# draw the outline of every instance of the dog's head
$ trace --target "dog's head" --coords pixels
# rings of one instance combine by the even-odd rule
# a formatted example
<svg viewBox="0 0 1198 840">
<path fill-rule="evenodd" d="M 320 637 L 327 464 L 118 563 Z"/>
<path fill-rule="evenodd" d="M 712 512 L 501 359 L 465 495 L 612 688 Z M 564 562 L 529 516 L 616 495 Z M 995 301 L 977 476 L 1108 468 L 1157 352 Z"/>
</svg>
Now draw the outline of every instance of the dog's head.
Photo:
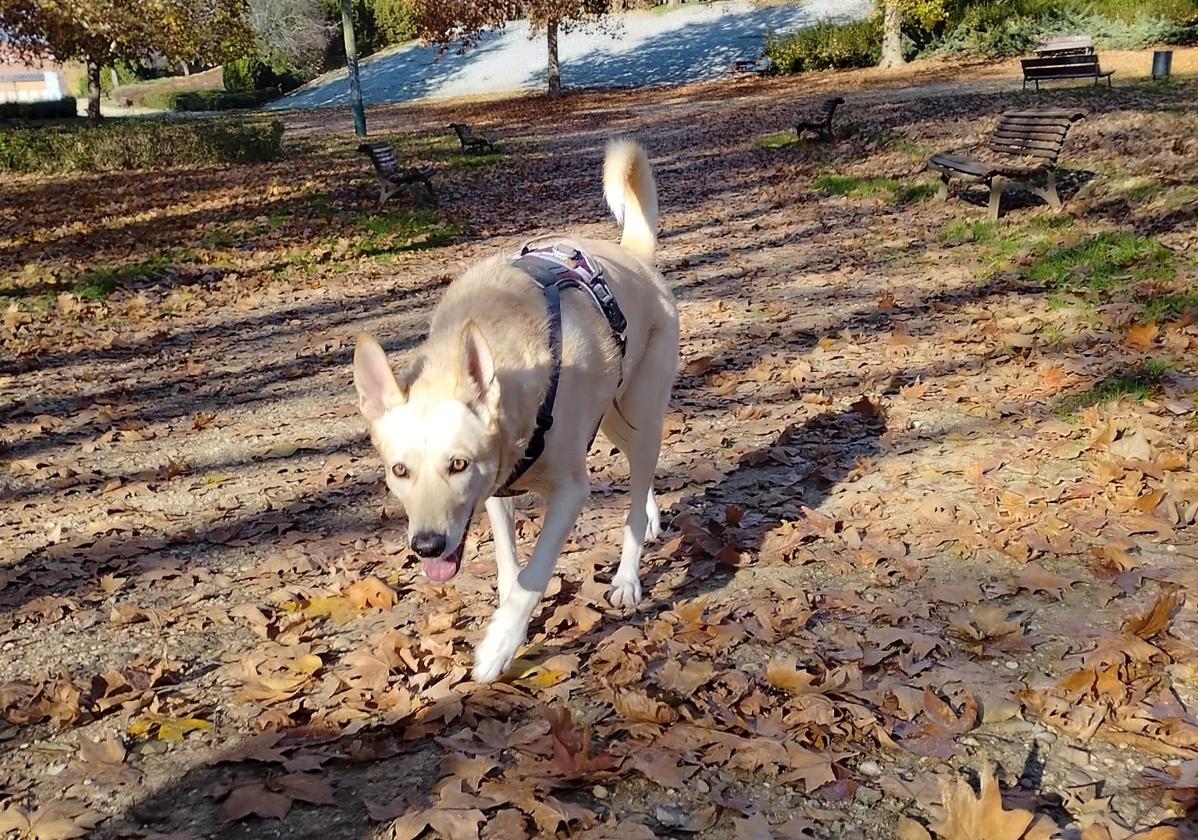
<svg viewBox="0 0 1198 840">
<path fill-rule="evenodd" d="M 475 324 L 469 321 L 462 330 L 454 352 L 436 368 L 426 358 L 422 365 L 397 382 L 380 345 L 368 335 L 359 336 L 354 357 L 354 378 L 362 414 L 369 420 L 372 440 L 384 463 L 386 482 L 391 492 L 401 501 L 408 517 L 409 547 L 420 557 L 427 577 L 440 582 L 452 578 L 460 567 L 467 529 L 476 507 L 492 487 L 499 469 L 497 438 L 499 389 L 490 348 Z"/>
</svg>

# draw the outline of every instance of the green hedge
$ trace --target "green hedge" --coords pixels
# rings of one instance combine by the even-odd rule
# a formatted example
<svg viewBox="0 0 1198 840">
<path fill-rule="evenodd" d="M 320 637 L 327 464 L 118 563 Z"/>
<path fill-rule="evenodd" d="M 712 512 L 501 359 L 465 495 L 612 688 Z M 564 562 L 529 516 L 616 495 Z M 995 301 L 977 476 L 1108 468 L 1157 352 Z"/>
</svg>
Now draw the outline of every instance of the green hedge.
<svg viewBox="0 0 1198 840">
<path fill-rule="evenodd" d="M 208 91 L 164 92 L 150 94 L 143 99 L 146 107 L 173 111 L 192 112 L 208 112 L 255 108 L 281 95 L 278 88 L 250 92 Z"/>
<path fill-rule="evenodd" d="M 92 125 L 82 121 L 0 131 L 0 171 L 35 172 L 101 171 L 224 163 L 249 163 L 273 160 L 281 155 L 284 126 L 280 121 L 217 119 L 171 121 L 123 119 Z"/>
<path fill-rule="evenodd" d="M 942 37 L 929 44 L 924 53 L 994 57 L 1028 55 L 1041 40 L 1055 36 L 1083 33 L 1090 35 L 1098 49 L 1139 49 L 1155 45 L 1193 43 L 1198 37 L 1198 24 L 1146 15 L 1130 20 L 1112 18 L 1087 10 L 1078 10 L 1065 7 L 1024 14 L 1017 13 L 991 17 L 982 10 L 967 17 Z"/>
<path fill-rule="evenodd" d="M 76 99 L 69 97 L 65 97 L 57 100 L 30 102 L 0 103 L 0 120 L 32 120 L 74 118 L 77 114 L 77 108 Z"/>
<path fill-rule="evenodd" d="M 764 54 L 771 60 L 775 73 L 795 73 L 810 70 L 876 66 L 881 56 L 881 25 L 879 17 L 873 16 L 865 20 L 844 24 L 825 22 L 782 36 L 767 35 Z"/>
</svg>

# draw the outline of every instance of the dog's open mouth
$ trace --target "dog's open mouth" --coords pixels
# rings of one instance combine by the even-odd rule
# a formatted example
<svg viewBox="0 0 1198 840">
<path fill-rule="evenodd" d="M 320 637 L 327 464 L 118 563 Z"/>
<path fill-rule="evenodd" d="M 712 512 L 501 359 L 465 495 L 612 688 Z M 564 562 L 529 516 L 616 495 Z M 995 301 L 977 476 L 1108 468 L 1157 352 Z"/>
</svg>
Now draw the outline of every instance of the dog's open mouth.
<svg viewBox="0 0 1198 840">
<path fill-rule="evenodd" d="M 423 570 L 428 578 L 436 582 L 441 583 L 448 581 L 459 572 L 465 544 L 465 533 L 462 539 L 456 550 L 441 558 L 421 558 Z"/>
</svg>

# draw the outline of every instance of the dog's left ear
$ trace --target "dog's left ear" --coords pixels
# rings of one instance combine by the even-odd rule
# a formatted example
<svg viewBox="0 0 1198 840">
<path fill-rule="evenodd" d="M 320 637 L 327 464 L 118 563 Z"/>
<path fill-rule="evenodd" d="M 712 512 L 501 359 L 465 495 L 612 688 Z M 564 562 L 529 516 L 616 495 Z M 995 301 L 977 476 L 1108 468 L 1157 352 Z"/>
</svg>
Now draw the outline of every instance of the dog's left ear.
<svg viewBox="0 0 1198 840">
<path fill-rule="evenodd" d="M 499 394 L 498 381 L 495 376 L 494 359 L 489 345 L 474 321 L 468 321 L 462 328 L 460 339 L 460 370 L 465 383 L 472 393 L 471 405 L 488 426 L 493 425 L 498 416 Z"/>
</svg>

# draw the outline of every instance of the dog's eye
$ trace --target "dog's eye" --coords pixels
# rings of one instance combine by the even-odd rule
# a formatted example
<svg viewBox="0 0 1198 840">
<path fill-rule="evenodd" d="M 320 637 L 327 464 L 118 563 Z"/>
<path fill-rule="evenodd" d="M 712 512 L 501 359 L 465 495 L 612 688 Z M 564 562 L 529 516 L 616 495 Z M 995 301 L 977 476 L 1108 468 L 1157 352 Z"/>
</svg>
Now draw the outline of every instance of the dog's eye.
<svg viewBox="0 0 1198 840">
<path fill-rule="evenodd" d="M 451 461 L 449 469 L 451 474 L 456 474 L 465 471 L 469 465 L 468 461 L 462 458 L 456 458 Z"/>
<path fill-rule="evenodd" d="M 395 477 L 401 479 L 407 478 L 408 474 L 408 470 L 404 464 L 397 463 L 392 466 L 392 472 Z"/>
</svg>

